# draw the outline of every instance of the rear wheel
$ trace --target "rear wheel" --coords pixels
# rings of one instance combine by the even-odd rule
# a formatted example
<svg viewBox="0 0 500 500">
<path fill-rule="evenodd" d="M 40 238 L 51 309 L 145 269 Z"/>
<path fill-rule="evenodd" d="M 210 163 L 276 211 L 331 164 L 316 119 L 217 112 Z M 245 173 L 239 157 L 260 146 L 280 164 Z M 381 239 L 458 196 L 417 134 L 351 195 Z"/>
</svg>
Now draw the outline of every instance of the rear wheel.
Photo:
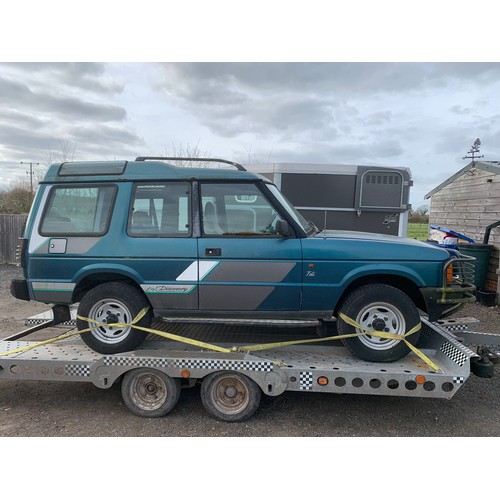
<svg viewBox="0 0 500 500">
<path fill-rule="evenodd" d="M 112 282 L 99 285 L 89 291 L 81 300 L 78 310 L 78 315 L 94 321 L 90 322 L 84 319 L 77 319 L 78 330 L 83 330 L 94 327 L 92 331 L 80 334 L 82 339 L 90 348 L 100 353 L 110 354 L 134 350 L 143 342 L 147 335 L 144 331 L 135 329 L 131 326 L 113 326 L 114 323 L 130 324 L 142 309 L 149 306 L 147 299 L 140 291 L 128 284 L 117 282 Z M 149 328 L 152 321 L 152 313 L 150 308 L 136 325 Z"/>
<path fill-rule="evenodd" d="M 350 293 L 341 306 L 339 311 L 360 325 L 362 330 L 348 324 L 339 317 L 338 330 L 340 335 L 358 333 L 365 331 L 385 332 L 403 336 L 421 321 L 418 310 L 411 299 L 403 292 L 391 286 L 382 284 L 369 284 L 361 287 Z M 356 337 L 342 339 L 345 346 L 356 356 L 367 361 L 380 362 L 389 362 L 397 360 L 405 356 L 411 350 L 403 340 L 386 339 L 369 334 Z M 416 332 L 405 339 L 415 346 L 419 339 L 420 332 Z"/>
<path fill-rule="evenodd" d="M 201 388 L 201 396 L 202 402 L 208 413 L 217 419 L 228 422 L 239 422 L 250 418 L 255 412 L 259 406 L 261 397 L 261 390 L 255 382 L 246 376 L 235 372 L 217 372 L 206 376 L 203 380 Z"/>
</svg>

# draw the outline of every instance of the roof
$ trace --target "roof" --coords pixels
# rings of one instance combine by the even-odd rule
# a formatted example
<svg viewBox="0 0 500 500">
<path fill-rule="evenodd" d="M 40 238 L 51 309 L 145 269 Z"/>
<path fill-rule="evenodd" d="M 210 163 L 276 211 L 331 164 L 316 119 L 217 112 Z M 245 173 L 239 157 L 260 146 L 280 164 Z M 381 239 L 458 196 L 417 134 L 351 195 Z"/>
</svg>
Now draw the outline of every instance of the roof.
<svg viewBox="0 0 500 500">
<path fill-rule="evenodd" d="M 477 168 L 495 174 L 500 174 L 500 161 L 472 161 L 466 166 L 443 182 L 431 191 L 425 195 L 425 199 L 429 198 L 436 193 L 473 168 Z"/>
<path fill-rule="evenodd" d="M 207 179 L 216 180 L 254 180 L 262 177 L 254 173 L 238 170 L 234 168 L 201 168 L 179 167 L 160 161 L 150 161 L 97 161 L 57 163 L 52 165 L 46 173 L 43 183 L 52 182 L 75 182 L 131 180 L 135 181 L 164 180 Z"/>
</svg>

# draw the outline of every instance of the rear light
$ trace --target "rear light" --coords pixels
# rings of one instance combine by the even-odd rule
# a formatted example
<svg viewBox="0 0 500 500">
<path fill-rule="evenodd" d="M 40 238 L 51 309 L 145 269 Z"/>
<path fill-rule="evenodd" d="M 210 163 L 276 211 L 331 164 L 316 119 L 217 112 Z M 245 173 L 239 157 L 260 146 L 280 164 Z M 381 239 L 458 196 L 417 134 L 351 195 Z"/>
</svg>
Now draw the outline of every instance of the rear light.
<svg viewBox="0 0 500 500">
<path fill-rule="evenodd" d="M 27 250 L 29 240 L 24 238 L 19 238 L 19 242 L 16 249 L 16 262 L 20 262 L 20 266 L 23 268 L 25 267 L 26 263 L 25 255 Z"/>
</svg>

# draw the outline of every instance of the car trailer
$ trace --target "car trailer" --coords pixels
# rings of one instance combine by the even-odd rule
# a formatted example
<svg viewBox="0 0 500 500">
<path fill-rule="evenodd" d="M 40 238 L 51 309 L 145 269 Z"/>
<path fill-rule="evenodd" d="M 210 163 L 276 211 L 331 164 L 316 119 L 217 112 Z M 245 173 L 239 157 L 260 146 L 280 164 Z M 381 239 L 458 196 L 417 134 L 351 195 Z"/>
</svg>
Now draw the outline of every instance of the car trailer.
<svg viewBox="0 0 500 500">
<path fill-rule="evenodd" d="M 176 406 L 182 387 L 191 387 L 201 381 L 201 400 L 209 414 L 219 420 L 230 422 L 242 421 L 252 416 L 259 406 L 261 395 L 278 396 L 287 391 L 444 398 L 451 399 L 473 373 L 482 377 L 493 377 L 493 364 L 500 356 L 500 335 L 468 331 L 469 326 L 478 322 L 472 318 L 450 319 L 432 323 L 422 316 L 422 330 L 419 349 L 436 369 L 412 352 L 402 359 L 389 363 L 367 362 L 354 357 L 339 341 L 331 340 L 317 345 L 317 325 L 288 327 L 289 336 L 268 325 L 218 324 L 156 320 L 153 326 L 157 331 L 215 342 L 221 347 L 232 347 L 231 352 L 216 352 L 195 346 L 150 335 L 141 347 L 134 351 L 108 355 L 100 354 L 87 347 L 77 336 L 51 343 L 21 340 L 35 331 L 58 325 L 74 329 L 74 321 L 55 306 L 49 318 L 28 321 L 29 328 L 0 341 L 0 379 L 90 382 L 100 388 L 108 388 L 120 380 L 124 403 L 133 413 L 146 417 L 162 417 Z M 282 346 L 251 352 L 243 350 L 245 340 L 289 339 L 297 336 L 314 339 L 314 343 Z"/>
</svg>

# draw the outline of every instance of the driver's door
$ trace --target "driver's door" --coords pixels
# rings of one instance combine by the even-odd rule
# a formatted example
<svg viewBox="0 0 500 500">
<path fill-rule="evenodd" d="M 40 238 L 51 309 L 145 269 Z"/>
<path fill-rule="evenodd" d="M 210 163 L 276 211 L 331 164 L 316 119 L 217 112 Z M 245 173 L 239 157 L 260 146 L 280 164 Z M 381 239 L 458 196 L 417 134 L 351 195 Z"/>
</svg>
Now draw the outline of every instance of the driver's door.
<svg viewBox="0 0 500 500">
<path fill-rule="evenodd" d="M 300 239 L 277 234 L 276 223 L 282 216 L 269 196 L 256 183 L 200 183 L 202 223 L 202 236 L 198 241 L 199 273 L 199 307 L 201 311 L 239 311 L 253 313 L 248 315 L 264 316 L 270 311 L 299 311 L 301 306 L 302 276 L 302 255 Z"/>
</svg>

